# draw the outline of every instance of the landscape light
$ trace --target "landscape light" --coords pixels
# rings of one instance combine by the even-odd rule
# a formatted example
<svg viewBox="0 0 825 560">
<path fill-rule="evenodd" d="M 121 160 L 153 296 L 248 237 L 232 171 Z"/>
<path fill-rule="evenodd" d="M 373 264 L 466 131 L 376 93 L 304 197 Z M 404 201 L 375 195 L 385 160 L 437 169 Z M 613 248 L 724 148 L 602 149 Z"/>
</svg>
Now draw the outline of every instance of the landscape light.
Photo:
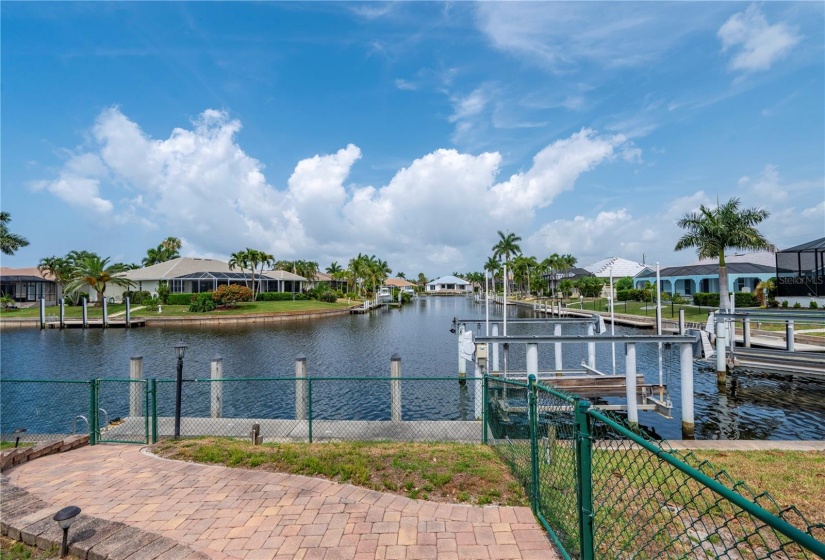
<svg viewBox="0 0 825 560">
<path fill-rule="evenodd" d="M 68 553 L 68 532 L 69 528 L 74 522 L 82 510 L 76 506 L 69 506 L 62 509 L 55 514 L 53 518 L 58 524 L 63 531 L 63 535 L 60 558 L 66 557 Z"/>
</svg>

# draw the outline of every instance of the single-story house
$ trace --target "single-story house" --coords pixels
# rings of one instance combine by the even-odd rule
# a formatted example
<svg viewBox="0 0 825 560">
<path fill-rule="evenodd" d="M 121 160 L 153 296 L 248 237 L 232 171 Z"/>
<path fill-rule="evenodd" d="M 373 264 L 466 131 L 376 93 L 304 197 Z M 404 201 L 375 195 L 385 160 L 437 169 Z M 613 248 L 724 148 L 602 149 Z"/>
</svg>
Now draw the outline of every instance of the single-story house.
<svg viewBox="0 0 825 560">
<path fill-rule="evenodd" d="M 779 251 L 776 255 L 777 301 L 787 301 L 792 305 L 798 302 L 804 307 L 809 307 L 811 300 L 816 301 L 820 307 L 825 306 L 825 237 Z"/>
<path fill-rule="evenodd" d="M 719 267 L 717 259 L 703 259 L 692 264 L 662 268 L 660 270 L 661 291 L 674 295 L 690 296 L 698 292 L 719 293 Z M 726 266 L 728 277 L 728 292 L 753 292 L 759 282 L 768 280 L 776 276 L 774 252 L 757 252 L 726 256 Z M 634 286 L 638 289 L 648 283 L 655 284 L 656 270 L 649 267 L 634 278 Z"/>
<path fill-rule="evenodd" d="M 468 282 L 455 276 L 447 275 L 436 279 L 426 284 L 426 293 L 471 293 L 473 290 L 472 285 Z"/>
<path fill-rule="evenodd" d="M 0 267 L 0 295 L 10 295 L 17 303 L 36 302 L 45 297 L 46 305 L 55 305 L 59 296 L 57 283 L 51 275 L 42 273 L 37 267 L 23 268 Z"/>
<path fill-rule="evenodd" d="M 560 283 L 564 280 L 568 280 L 574 282 L 584 277 L 594 276 L 593 273 L 583 268 L 576 267 L 572 267 L 563 271 L 552 271 L 548 274 L 541 275 L 542 277 L 547 283 L 548 290 L 552 293 L 555 293 Z"/>
<path fill-rule="evenodd" d="M 332 289 L 337 290 L 346 291 L 347 287 L 347 281 L 345 280 L 334 279 L 330 274 L 318 271 L 316 274 L 308 288 L 313 288 L 322 282 L 328 284 Z"/>
<path fill-rule="evenodd" d="M 132 291 L 147 291 L 155 295 L 160 281 L 167 282 L 171 293 L 194 293 L 214 291 L 218 286 L 232 284 L 249 285 L 251 278 L 250 271 L 241 272 L 240 269 L 230 270 L 228 263 L 215 259 L 182 257 L 139 269 L 132 270 L 119 274 L 135 283 Z M 299 292 L 303 290 L 308 279 L 289 272 L 279 270 L 265 272 L 261 275 L 255 272 L 255 282 L 262 292 Z M 126 288 L 109 284 L 105 293 L 106 297 L 113 297 L 120 300 Z"/>
<path fill-rule="evenodd" d="M 612 275 L 614 280 L 625 277 L 633 277 L 645 270 L 645 265 L 641 263 L 618 257 L 610 257 L 583 267 L 583 269 L 600 278 L 608 278 Z"/>
<path fill-rule="evenodd" d="M 391 288 L 395 288 L 407 293 L 415 293 L 415 284 L 405 279 L 401 278 L 392 278 L 386 280 L 384 284 Z"/>
</svg>

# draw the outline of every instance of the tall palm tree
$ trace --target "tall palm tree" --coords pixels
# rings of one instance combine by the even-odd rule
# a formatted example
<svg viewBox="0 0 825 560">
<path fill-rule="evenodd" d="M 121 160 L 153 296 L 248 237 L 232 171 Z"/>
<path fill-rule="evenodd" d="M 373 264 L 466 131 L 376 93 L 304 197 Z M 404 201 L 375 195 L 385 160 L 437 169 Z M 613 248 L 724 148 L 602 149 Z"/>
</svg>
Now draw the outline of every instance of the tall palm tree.
<svg viewBox="0 0 825 560">
<path fill-rule="evenodd" d="M 719 275 L 720 309 L 729 309 L 729 294 L 727 270 L 725 260 L 725 251 L 729 249 L 742 249 L 755 251 L 764 250 L 775 251 L 775 246 L 768 241 L 755 227 L 770 215 L 767 210 L 757 208 L 747 209 L 740 209 L 741 202 L 739 198 L 734 197 L 725 203 L 712 208 L 701 205 L 698 212 L 685 214 L 676 224 L 688 232 L 676 243 L 675 250 L 682 250 L 688 248 L 696 248 L 699 258 L 719 258 Z"/>
<path fill-rule="evenodd" d="M 489 271 L 491 275 L 493 291 L 496 292 L 496 284 L 495 279 L 497 274 L 501 272 L 501 263 L 495 257 L 490 256 L 484 265 L 484 270 Z"/>
<path fill-rule="evenodd" d="M 0 252 L 7 255 L 14 255 L 16 251 L 21 248 L 29 245 L 29 241 L 25 238 L 19 235 L 13 233 L 8 230 L 8 224 L 11 220 L 9 212 L 0 212 Z"/>
<path fill-rule="evenodd" d="M 239 251 L 231 254 L 228 263 L 228 268 L 233 271 L 238 267 L 244 276 L 245 284 L 249 287 L 248 281 L 246 277 L 246 272 L 250 267 L 249 255 L 248 250 Z M 253 285 L 254 283 L 254 270 L 253 272 Z"/>
<path fill-rule="evenodd" d="M 58 297 L 65 291 L 65 287 L 72 277 L 74 265 L 66 258 L 53 256 L 42 258 L 37 266 L 38 270 L 42 273 L 51 275 L 57 284 L 59 293 Z"/>
<path fill-rule="evenodd" d="M 518 243 L 522 238 L 513 233 L 508 233 L 505 235 L 502 231 L 498 230 L 499 240 L 493 247 L 493 256 L 499 260 L 504 259 L 508 271 L 511 258 L 521 254 L 521 249 Z M 509 278 L 505 278 L 504 280 L 509 286 Z M 507 276 L 509 277 L 509 271 Z"/>
<path fill-rule="evenodd" d="M 160 246 L 170 253 L 178 253 L 182 247 L 182 241 L 178 238 L 173 236 L 169 236 L 161 242 Z M 171 258 L 177 258 L 176 256 Z"/>
<path fill-rule="evenodd" d="M 108 283 L 123 287 L 130 288 L 136 285 L 130 280 L 118 274 L 125 271 L 121 263 L 109 265 L 109 257 L 104 259 L 95 254 L 91 254 L 77 262 L 74 269 L 73 277 L 66 286 L 66 291 L 70 293 L 78 292 L 83 286 L 88 286 L 96 291 L 97 295 L 96 305 L 100 305 L 105 296 L 105 290 Z"/>
<path fill-rule="evenodd" d="M 334 261 L 327 267 L 326 267 L 325 271 L 332 276 L 333 276 L 337 273 L 341 272 L 342 270 L 341 266 L 336 262 L 338 261 Z"/>
<path fill-rule="evenodd" d="M 142 261 L 143 266 L 150 266 L 171 260 L 180 257 L 179 250 L 183 244 L 178 238 L 169 236 L 165 239 L 155 248 L 151 248 L 147 250 L 147 256 Z"/>
</svg>

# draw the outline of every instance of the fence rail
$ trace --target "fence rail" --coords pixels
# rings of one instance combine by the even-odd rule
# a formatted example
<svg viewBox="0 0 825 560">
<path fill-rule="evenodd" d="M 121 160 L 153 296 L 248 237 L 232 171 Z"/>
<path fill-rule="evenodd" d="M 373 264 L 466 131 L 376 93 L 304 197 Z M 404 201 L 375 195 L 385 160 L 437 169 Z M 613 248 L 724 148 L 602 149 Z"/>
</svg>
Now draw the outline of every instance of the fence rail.
<svg viewBox="0 0 825 560">
<path fill-rule="evenodd" d="M 534 513 L 566 558 L 794 558 L 825 557 L 825 524 L 810 524 L 796 508 L 780 508 L 769 495 L 756 492 L 688 452 L 672 450 L 665 441 L 653 441 L 617 416 L 596 409 L 586 400 L 540 384 L 531 376 L 527 382 L 488 376 L 459 381 L 454 377 L 302 377 L 189 379 L 182 384 L 181 436 L 249 437 L 253 423 L 266 441 L 374 440 L 479 442 L 493 446 L 528 493 Z M 86 427 L 92 444 L 111 441 L 143 443 L 173 436 L 176 382 L 165 379 L 58 381 L 0 379 L 2 440 L 13 442 L 12 431 L 27 426 L 22 442 L 54 439 Z"/>
</svg>

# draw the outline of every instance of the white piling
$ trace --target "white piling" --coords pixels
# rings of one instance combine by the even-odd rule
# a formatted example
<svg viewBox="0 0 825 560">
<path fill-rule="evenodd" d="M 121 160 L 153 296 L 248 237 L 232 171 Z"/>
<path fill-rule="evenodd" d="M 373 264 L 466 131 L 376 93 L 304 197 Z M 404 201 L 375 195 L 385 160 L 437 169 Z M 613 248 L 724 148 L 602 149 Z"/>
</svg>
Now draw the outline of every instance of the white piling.
<svg viewBox="0 0 825 560">
<path fill-rule="evenodd" d="M 726 359 L 726 340 L 727 330 L 725 322 L 717 319 L 716 326 L 716 359 L 717 381 L 718 384 L 725 384 L 726 380 L 726 371 L 727 366 Z"/>
<path fill-rule="evenodd" d="M 491 366 L 490 371 L 495 372 L 500 372 L 499 363 L 499 343 L 495 341 L 492 345 L 491 354 Z M 492 337 L 499 337 L 499 329 L 497 323 L 493 323 L 492 328 Z"/>
<path fill-rule="evenodd" d="M 459 379 L 463 381 L 466 377 L 467 368 L 466 361 L 461 355 L 461 346 L 463 338 L 462 334 L 463 335 L 466 330 L 465 324 L 460 324 L 457 329 L 458 337 L 458 371 Z"/>
<path fill-rule="evenodd" d="M 636 376 L 636 347 L 635 343 L 628 342 L 626 345 L 626 394 L 628 418 L 628 422 L 632 425 L 638 425 L 638 418 Z"/>
<path fill-rule="evenodd" d="M 555 368 L 557 376 L 561 376 L 561 373 L 563 369 L 562 350 L 562 344 L 558 342 L 554 342 L 555 360 Z M 562 332 L 562 326 L 559 322 L 554 325 L 554 336 L 561 336 Z"/>
<path fill-rule="evenodd" d="M 130 359 L 130 398 L 129 417 L 143 417 L 143 397 L 145 393 L 143 383 L 139 382 L 143 380 L 143 356 L 132 356 Z"/>
<path fill-rule="evenodd" d="M 788 320 L 786 323 L 786 350 L 789 352 L 795 352 L 794 333 L 794 324 L 793 320 Z"/>
<path fill-rule="evenodd" d="M 391 382 L 391 420 L 394 422 L 400 422 L 402 418 L 401 389 L 401 358 L 397 353 L 392 355 L 391 360 L 390 375 L 393 380 Z"/>
<path fill-rule="evenodd" d="M 528 376 L 530 375 L 534 375 L 538 378 L 538 344 L 534 343 L 527 343 L 526 346 L 526 367 Z"/>
<path fill-rule="evenodd" d="M 103 296 L 102 303 L 102 325 L 104 329 L 107 327 L 108 304 L 107 299 Z"/>
<path fill-rule="evenodd" d="M 125 306 L 125 328 L 131 328 L 131 318 L 130 297 L 124 298 Z"/>
<path fill-rule="evenodd" d="M 489 271 L 485 271 L 485 336 L 490 336 L 489 321 Z"/>
<path fill-rule="evenodd" d="M 610 297 L 609 301 L 610 305 L 611 331 L 611 336 L 615 336 L 615 323 L 614 300 L 614 289 L 612 267 L 610 269 Z M 615 342 L 611 342 L 612 360 L 612 374 L 616 376 L 616 361 Z"/>
<path fill-rule="evenodd" d="M 88 315 L 87 298 L 81 298 L 82 306 L 82 324 L 83 328 L 88 328 Z"/>
<path fill-rule="evenodd" d="M 587 364 L 590 369 L 595 369 L 596 355 L 595 342 L 587 342 Z M 594 323 L 587 323 L 587 334 L 589 338 L 594 336 Z"/>
<path fill-rule="evenodd" d="M 306 355 L 301 353 L 296 357 L 295 366 L 295 376 L 296 380 L 295 393 L 295 400 L 296 420 L 307 420 L 307 367 L 306 363 L 307 359 Z"/>
<path fill-rule="evenodd" d="M 735 351 L 736 331 L 736 319 L 729 319 L 728 342 L 730 346 L 730 351 L 732 357 Z M 736 310 L 735 307 L 735 296 L 734 292 L 729 294 L 730 308 L 730 313 L 734 314 Z"/>
<path fill-rule="evenodd" d="M 222 362 L 222 357 L 216 356 L 210 361 L 210 380 L 211 378 L 210 388 L 211 418 L 222 418 L 222 394 L 223 382 L 218 380 L 223 379 Z"/>
<path fill-rule="evenodd" d="M 46 319 L 45 316 L 45 298 L 41 297 L 40 300 L 40 328 L 43 329 L 45 328 Z"/>
<path fill-rule="evenodd" d="M 684 335 L 686 331 L 685 328 L 685 312 L 683 308 L 680 308 L 679 311 L 678 325 L 678 329 L 679 335 Z"/>
<path fill-rule="evenodd" d="M 749 317 L 745 317 L 743 321 L 743 341 L 744 347 L 749 348 L 751 347 L 751 326 Z"/>
<path fill-rule="evenodd" d="M 59 301 L 59 326 L 62 330 L 65 325 L 65 298 L 61 298 Z"/>
<path fill-rule="evenodd" d="M 503 267 L 504 275 L 504 287 L 503 310 L 503 335 L 507 337 L 507 287 L 509 278 L 508 277 L 507 266 L 506 261 Z"/>
<path fill-rule="evenodd" d="M 683 439 L 694 439 L 694 391 L 693 368 L 693 348 L 691 343 L 681 343 L 680 348 L 681 392 L 682 424 L 682 435 Z"/>
</svg>

